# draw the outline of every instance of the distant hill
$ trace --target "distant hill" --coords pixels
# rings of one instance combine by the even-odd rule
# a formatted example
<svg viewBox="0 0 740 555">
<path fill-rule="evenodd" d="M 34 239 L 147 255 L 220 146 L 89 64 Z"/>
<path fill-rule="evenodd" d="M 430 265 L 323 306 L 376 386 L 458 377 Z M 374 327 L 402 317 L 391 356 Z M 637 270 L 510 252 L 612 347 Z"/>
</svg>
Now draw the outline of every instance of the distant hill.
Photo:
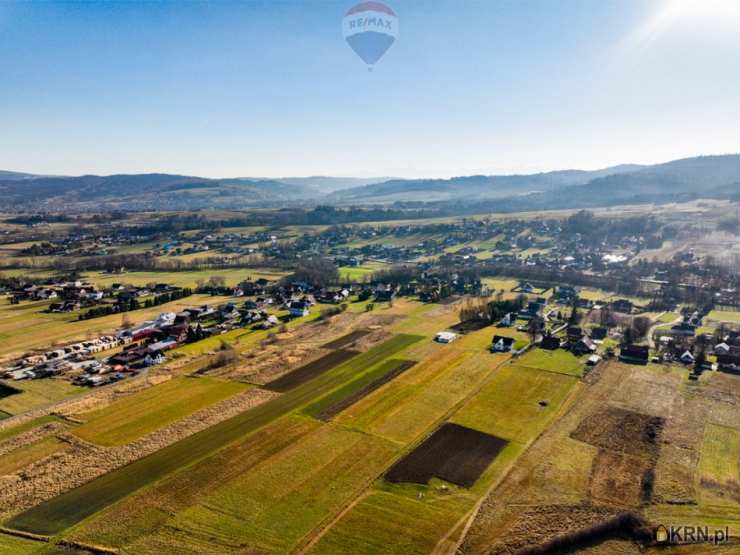
<svg viewBox="0 0 740 555">
<path fill-rule="evenodd" d="M 299 185 L 308 187 L 313 189 L 320 193 L 329 193 L 340 190 L 379 183 L 393 179 L 389 177 L 366 178 L 346 177 L 310 176 L 312 177 L 296 177 L 276 178 L 276 180 L 289 185 Z"/>
<path fill-rule="evenodd" d="M 149 174 L 65 177 L 45 177 L 15 172 L 0 172 L 0 196 L 8 209 L 54 211 L 104 209 L 146 210 L 180 210 L 210 208 L 238 208 L 330 205 L 347 206 L 386 205 L 396 203 L 400 206 L 442 206 L 469 213 L 474 210 L 505 212 L 509 211 L 588 207 L 661 202 L 671 202 L 701 198 L 740 199 L 740 154 L 689 158 L 650 166 L 622 165 L 594 171 L 564 170 L 526 175 L 486 175 L 464 176 L 447 179 L 406 179 L 305 177 L 273 179 L 247 178 L 214 179 L 170 174 Z"/>
<path fill-rule="evenodd" d="M 573 185 L 585 184 L 594 179 L 614 174 L 640 170 L 644 166 L 630 165 L 622 165 L 595 171 L 565 170 L 526 175 L 485 176 L 481 175 L 440 179 L 410 180 L 398 179 L 339 191 L 329 197 L 333 201 L 340 204 L 351 204 L 359 202 L 434 201 L 501 198 L 551 190 Z"/>
<path fill-rule="evenodd" d="M 35 178 L 40 176 L 32 174 L 0 170 L 0 180 L 21 180 Z"/>
<path fill-rule="evenodd" d="M 21 180 L 0 179 L 0 193 L 10 207 L 26 209 L 51 210 L 76 209 L 87 207 L 117 208 L 138 210 L 143 209 L 178 210 L 204 208 L 235 208 L 275 204 L 309 198 L 316 193 L 310 189 L 299 185 L 291 185 L 271 180 L 229 179 L 209 179 L 197 177 L 165 174 L 138 174 L 128 175 L 61 177 L 44 177 Z"/>
</svg>

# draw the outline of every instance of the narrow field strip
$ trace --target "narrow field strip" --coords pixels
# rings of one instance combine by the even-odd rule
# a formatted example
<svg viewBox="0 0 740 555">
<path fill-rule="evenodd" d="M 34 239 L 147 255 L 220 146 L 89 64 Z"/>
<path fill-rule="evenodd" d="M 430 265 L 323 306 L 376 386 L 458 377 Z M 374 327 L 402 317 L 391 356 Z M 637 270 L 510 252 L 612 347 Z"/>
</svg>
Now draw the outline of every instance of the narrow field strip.
<svg viewBox="0 0 740 555">
<path fill-rule="evenodd" d="M 369 334 L 371 332 L 368 330 L 356 330 L 332 341 L 329 342 L 322 346 L 322 348 L 329 349 L 342 349 L 348 346 L 355 341 Z"/>
<path fill-rule="evenodd" d="M 341 412 L 415 365 L 417 361 L 390 359 L 373 369 L 307 407 L 304 413 L 324 421 L 328 421 Z"/>
<path fill-rule="evenodd" d="M 207 456 L 276 419 L 308 403 L 351 379 L 358 373 L 424 338 L 412 335 L 397 335 L 387 341 L 283 395 L 177 442 L 152 454 L 38 505 L 12 518 L 5 524 L 9 527 L 30 532 L 53 535 L 57 534 L 135 491 L 191 464 Z"/>
<path fill-rule="evenodd" d="M 123 398 L 102 409 L 85 415 L 88 421 L 71 432 L 83 440 L 103 446 L 123 445 L 139 438 L 156 429 L 163 427 L 184 417 L 248 389 L 248 385 L 207 378 L 180 377 L 149 388 L 141 392 Z"/>
<path fill-rule="evenodd" d="M 261 387 L 268 390 L 283 393 L 289 391 L 358 355 L 358 351 L 342 350 L 338 350 L 329 353 L 318 359 L 296 369 L 268 383 Z"/>
</svg>

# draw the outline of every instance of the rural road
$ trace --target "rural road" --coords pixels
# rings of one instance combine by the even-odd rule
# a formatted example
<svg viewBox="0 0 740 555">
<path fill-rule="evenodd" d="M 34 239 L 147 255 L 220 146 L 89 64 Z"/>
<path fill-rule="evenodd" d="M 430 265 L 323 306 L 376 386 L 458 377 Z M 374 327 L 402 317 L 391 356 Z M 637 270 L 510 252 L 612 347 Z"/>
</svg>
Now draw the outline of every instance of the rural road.
<svg viewBox="0 0 740 555">
<path fill-rule="evenodd" d="M 661 322 L 660 318 L 667 313 L 664 311 L 655 318 L 652 324 L 647 333 L 648 346 L 652 349 L 656 348 L 654 337 L 654 333 L 658 327 L 665 326 L 672 326 L 677 324 L 681 322 L 682 318 L 680 316 L 676 319 L 670 322 Z"/>
</svg>

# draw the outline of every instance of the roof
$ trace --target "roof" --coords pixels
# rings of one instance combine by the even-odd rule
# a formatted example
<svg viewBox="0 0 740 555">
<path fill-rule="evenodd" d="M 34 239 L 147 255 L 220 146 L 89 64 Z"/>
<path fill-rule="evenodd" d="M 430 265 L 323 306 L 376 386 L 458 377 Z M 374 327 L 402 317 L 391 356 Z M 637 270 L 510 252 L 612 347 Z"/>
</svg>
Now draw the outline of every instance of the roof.
<svg viewBox="0 0 740 555">
<path fill-rule="evenodd" d="M 515 338 L 506 336 L 494 335 L 492 343 L 493 342 L 494 344 L 503 341 L 504 345 L 510 345 L 514 343 L 515 342 Z"/>
</svg>

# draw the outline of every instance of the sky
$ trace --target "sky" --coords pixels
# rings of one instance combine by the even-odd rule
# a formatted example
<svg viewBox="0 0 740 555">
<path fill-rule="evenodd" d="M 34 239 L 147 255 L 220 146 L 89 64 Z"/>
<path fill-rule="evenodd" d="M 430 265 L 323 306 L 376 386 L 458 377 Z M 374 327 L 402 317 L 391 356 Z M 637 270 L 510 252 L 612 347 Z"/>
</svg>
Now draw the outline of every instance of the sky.
<svg viewBox="0 0 740 555">
<path fill-rule="evenodd" d="M 62 175 L 162 172 L 213 177 L 314 175 L 432 177 L 475 174 L 520 173 L 570 168 L 593 169 L 621 163 L 652 163 L 696 155 L 740 152 L 740 0 L 387 0 L 398 19 L 398 37 L 371 71 L 342 37 L 342 18 L 357 1 L 297 0 L 226 2 L 17 2 L 0 1 L 0 169 Z"/>
</svg>

